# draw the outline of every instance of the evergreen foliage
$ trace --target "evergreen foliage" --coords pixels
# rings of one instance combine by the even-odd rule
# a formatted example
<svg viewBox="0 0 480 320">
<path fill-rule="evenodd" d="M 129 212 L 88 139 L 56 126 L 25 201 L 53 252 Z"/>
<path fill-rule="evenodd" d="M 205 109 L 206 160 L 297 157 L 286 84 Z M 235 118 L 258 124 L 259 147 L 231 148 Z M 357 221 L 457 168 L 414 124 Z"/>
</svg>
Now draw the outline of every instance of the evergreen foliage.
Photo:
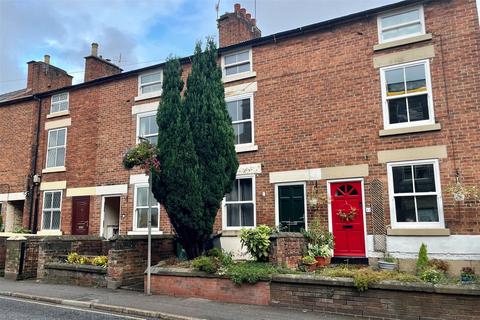
<svg viewBox="0 0 480 320">
<path fill-rule="evenodd" d="M 214 221 L 224 195 L 231 190 L 238 166 L 234 144 L 234 135 L 225 102 L 221 71 L 217 64 L 217 50 L 214 41 L 209 38 L 205 51 L 202 51 L 201 43 L 197 43 L 192 61 L 192 69 L 187 81 L 187 88 L 182 99 L 181 94 L 184 84 L 181 79 L 182 69 L 178 59 L 169 59 L 164 69 L 163 93 L 157 116 L 157 122 L 159 126 L 158 147 L 158 159 L 161 169 L 153 172 L 152 187 L 155 198 L 165 207 L 179 240 L 186 252 L 189 259 L 195 258 L 203 252 L 204 244 L 213 232 Z"/>
<path fill-rule="evenodd" d="M 418 258 L 416 264 L 416 268 L 417 274 L 421 274 L 429 265 L 429 262 L 427 252 L 427 248 L 425 244 L 423 243 L 422 243 L 419 250 Z"/>
</svg>

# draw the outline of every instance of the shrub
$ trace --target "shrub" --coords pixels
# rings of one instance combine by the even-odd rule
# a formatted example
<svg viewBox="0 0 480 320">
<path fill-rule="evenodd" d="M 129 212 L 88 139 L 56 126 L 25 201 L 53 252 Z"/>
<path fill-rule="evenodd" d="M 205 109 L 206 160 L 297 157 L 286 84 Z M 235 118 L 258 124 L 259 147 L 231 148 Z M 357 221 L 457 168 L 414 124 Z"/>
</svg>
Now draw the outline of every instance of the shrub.
<svg viewBox="0 0 480 320">
<path fill-rule="evenodd" d="M 94 257 L 91 261 L 92 265 L 96 266 L 100 266 L 106 268 L 108 265 L 108 257 L 106 256 L 96 256 L 98 257 Z"/>
<path fill-rule="evenodd" d="M 25 234 L 26 233 L 28 234 L 32 232 L 28 229 L 21 227 L 15 227 L 13 231 L 13 233 Z"/>
<path fill-rule="evenodd" d="M 71 252 L 67 257 L 67 262 L 73 264 L 78 264 L 79 262 L 80 256 L 79 254 L 75 252 Z"/>
<path fill-rule="evenodd" d="M 220 267 L 220 263 L 218 258 L 215 257 L 201 256 L 193 260 L 192 263 L 193 268 L 197 269 L 197 270 L 212 274 L 217 272 L 218 271 Z"/>
<path fill-rule="evenodd" d="M 448 270 L 449 266 L 447 262 L 443 260 L 437 259 L 431 259 L 433 260 L 429 261 L 429 266 L 438 270 L 446 273 Z"/>
<path fill-rule="evenodd" d="M 422 243 L 422 244 L 420 247 L 418 257 L 416 264 L 416 268 L 417 274 L 421 274 L 427 267 L 428 269 L 429 262 L 427 252 L 427 247 L 426 245 Z"/>
<path fill-rule="evenodd" d="M 233 254 L 230 252 L 223 251 L 222 249 L 218 248 L 213 248 L 208 251 L 206 255 L 209 257 L 213 257 L 218 259 L 221 265 L 225 267 L 233 263 Z"/>
<path fill-rule="evenodd" d="M 302 229 L 301 232 L 304 236 L 306 240 L 310 250 L 315 251 L 320 254 L 313 255 L 324 257 L 331 256 L 331 252 L 334 246 L 334 241 L 333 234 L 327 230 L 322 228 L 318 220 L 314 220 L 310 225 L 309 230 Z"/>
<path fill-rule="evenodd" d="M 261 225 L 257 227 L 249 229 L 242 228 L 240 238 L 242 246 L 246 248 L 248 252 L 256 261 L 267 261 L 269 253 L 270 245 L 270 236 L 272 233 L 272 228 L 265 225 Z"/>
<path fill-rule="evenodd" d="M 433 268 L 427 268 L 422 272 L 420 276 L 421 280 L 434 284 L 438 283 L 443 280 L 445 276 L 443 272 L 440 271 Z"/>
<path fill-rule="evenodd" d="M 307 248 L 308 246 L 308 253 L 310 256 L 317 257 L 330 257 L 332 253 L 332 249 L 327 245 L 314 244 L 308 243 Z"/>
<path fill-rule="evenodd" d="M 268 279 L 274 274 L 278 273 L 282 273 L 278 268 L 270 264 L 257 262 L 248 261 L 231 265 L 227 270 L 226 274 L 236 285 L 240 285 L 243 283 L 249 283 L 253 284 L 263 279 Z"/>
<path fill-rule="evenodd" d="M 302 258 L 302 263 L 305 264 L 309 265 L 312 264 L 316 263 L 316 259 L 312 256 L 308 255 Z"/>
</svg>

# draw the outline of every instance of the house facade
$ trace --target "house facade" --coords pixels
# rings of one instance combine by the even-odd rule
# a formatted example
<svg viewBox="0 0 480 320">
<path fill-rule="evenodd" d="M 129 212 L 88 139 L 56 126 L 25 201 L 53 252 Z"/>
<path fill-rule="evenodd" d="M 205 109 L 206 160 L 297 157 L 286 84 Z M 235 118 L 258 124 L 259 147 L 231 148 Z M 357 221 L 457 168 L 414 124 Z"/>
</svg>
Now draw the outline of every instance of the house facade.
<svg viewBox="0 0 480 320">
<path fill-rule="evenodd" d="M 263 37 L 250 15 L 239 5 L 219 19 L 219 62 L 224 73 L 225 95 L 236 138 L 236 147 L 240 164 L 233 191 L 225 197 L 214 227 L 223 249 L 240 251 L 238 235 L 240 228 L 264 224 L 295 232 L 316 221 L 334 233 L 336 257 L 381 257 L 385 251 L 401 259 L 415 258 L 421 243 L 427 244 L 431 256 L 454 261 L 480 261 L 480 211 L 477 201 L 456 202 L 446 189 L 458 182 L 467 185 L 478 185 L 480 180 L 480 53 L 480 33 L 475 0 L 408 1 L 395 4 Z M 86 61 L 85 83 L 72 86 L 61 72 L 47 79 L 48 84 L 37 92 L 23 92 L 21 97 L 4 95 L 0 103 L 0 133 L 4 155 L 0 161 L 1 211 L 10 231 L 18 225 L 42 234 L 91 234 L 108 238 L 117 234 L 146 234 L 148 178 L 139 170 L 125 170 L 122 165 L 123 154 L 143 137 L 155 143 L 158 131 L 155 121 L 162 84 L 162 64 L 125 72 L 99 55 L 95 43 Z M 173 233 L 165 209 L 154 202 L 154 233 Z M 185 80 L 189 71 L 189 58 L 182 60 Z M 44 67 L 50 67 L 49 62 L 34 62 Z"/>
</svg>

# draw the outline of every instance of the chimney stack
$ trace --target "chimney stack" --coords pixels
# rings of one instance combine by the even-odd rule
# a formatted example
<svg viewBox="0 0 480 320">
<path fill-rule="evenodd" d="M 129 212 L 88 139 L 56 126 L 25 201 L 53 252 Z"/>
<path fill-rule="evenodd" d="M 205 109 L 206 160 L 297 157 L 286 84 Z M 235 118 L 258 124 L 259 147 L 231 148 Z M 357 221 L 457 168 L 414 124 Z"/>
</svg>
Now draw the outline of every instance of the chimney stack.
<svg viewBox="0 0 480 320">
<path fill-rule="evenodd" d="M 110 59 L 103 59 L 101 55 L 98 55 L 98 43 L 91 43 L 91 52 L 89 56 L 85 57 L 85 73 L 84 80 L 85 82 L 100 78 L 109 76 L 121 73 L 123 70 L 119 67 L 112 63 Z"/>
<path fill-rule="evenodd" d="M 219 47 L 225 47 L 257 38 L 261 37 L 261 32 L 256 25 L 256 20 L 251 18 L 251 14 L 247 13 L 246 9 L 241 7 L 239 3 L 234 4 L 234 12 L 224 14 L 218 19 L 219 39 Z"/>
<path fill-rule="evenodd" d="M 48 91 L 71 85 L 73 77 L 67 74 L 67 72 L 61 69 L 50 64 L 50 56 L 46 54 L 43 61 L 31 61 L 27 63 L 28 67 L 27 76 L 27 89 L 31 91 L 32 94 Z"/>
</svg>

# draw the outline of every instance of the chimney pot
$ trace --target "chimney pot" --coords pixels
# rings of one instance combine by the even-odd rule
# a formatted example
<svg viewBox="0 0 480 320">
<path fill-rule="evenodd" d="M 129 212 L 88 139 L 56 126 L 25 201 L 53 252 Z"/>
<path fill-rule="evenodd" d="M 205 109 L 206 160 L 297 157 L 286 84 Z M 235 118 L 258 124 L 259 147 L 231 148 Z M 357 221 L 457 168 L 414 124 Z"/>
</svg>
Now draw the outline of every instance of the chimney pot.
<svg viewBox="0 0 480 320">
<path fill-rule="evenodd" d="M 246 9 L 245 8 L 241 8 L 240 11 L 241 15 L 245 17 L 246 13 Z"/>
<path fill-rule="evenodd" d="M 45 56 L 44 54 L 44 63 L 49 64 L 50 64 L 50 55 L 46 54 Z"/>
<path fill-rule="evenodd" d="M 98 44 L 96 43 L 92 43 L 91 46 L 91 55 L 96 57 L 98 54 Z"/>
<path fill-rule="evenodd" d="M 250 20 L 253 25 L 256 25 L 256 20 L 257 19 L 253 18 Z"/>
<path fill-rule="evenodd" d="M 234 5 L 234 10 L 235 12 L 239 12 L 241 8 L 241 4 L 237 3 Z"/>
<path fill-rule="evenodd" d="M 249 13 L 247 13 L 246 16 L 247 19 L 250 20 L 251 20 L 251 14 Z"/>
</svg>

